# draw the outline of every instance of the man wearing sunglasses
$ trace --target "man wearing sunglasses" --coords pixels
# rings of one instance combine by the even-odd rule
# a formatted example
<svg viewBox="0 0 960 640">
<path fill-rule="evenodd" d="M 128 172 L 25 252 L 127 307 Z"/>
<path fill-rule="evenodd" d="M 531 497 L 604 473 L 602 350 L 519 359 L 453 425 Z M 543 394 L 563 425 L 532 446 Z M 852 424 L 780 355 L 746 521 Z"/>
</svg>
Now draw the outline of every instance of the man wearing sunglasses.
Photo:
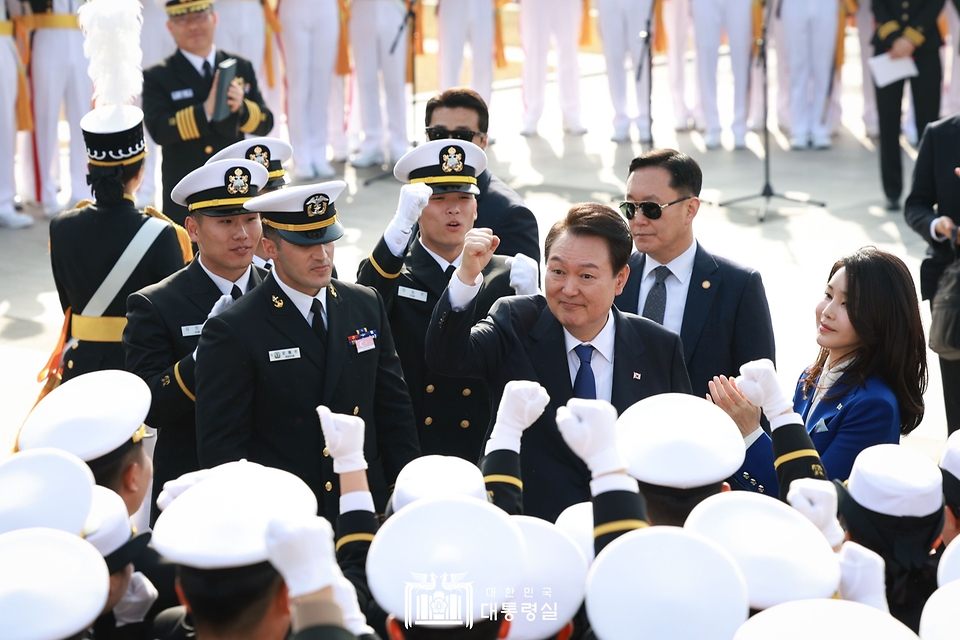
<svg viewBox="0 0 960 640">
<path fill-rule="evenodd" d="M 489 228 L 502 240 L 495 254 L 511 256 L 521 253 L 539 262 L 541 257 L 537 221 L 520 196 L 486 168 L 477 177 L 477 217 L 474 225 L 478 228 Z M 479 94 L 470 89 L 461 87 L 447 90 L 431 98 L 426 105 L 425 127 L 427 140 L 452 139 L 471 142 L 485 150 L 489 140 L 487 132 L 489 119 L 487 106 Z"/>
<path fill-rule="evenodd" d="M 647 317 L 680 334 L 693 392 L 703 397 L 708 391 L 708 382 L 718 375 L 737 376 L 742 364 L 760 358 L 774 359 L 775 350 L 771 317 L 761 277 L 757 271 L 708 252 L 695 240 L 692 223 L 699 209 L 702 174 L 699 165 L 687 155 L 670 149 L 659 149 L 633 159 L 629 169 L 626 198 L 619 208 L 627 219 L 636 250 L 629 260 L 630 276 L 615 303 L 620 310 Z"/>
</svg>

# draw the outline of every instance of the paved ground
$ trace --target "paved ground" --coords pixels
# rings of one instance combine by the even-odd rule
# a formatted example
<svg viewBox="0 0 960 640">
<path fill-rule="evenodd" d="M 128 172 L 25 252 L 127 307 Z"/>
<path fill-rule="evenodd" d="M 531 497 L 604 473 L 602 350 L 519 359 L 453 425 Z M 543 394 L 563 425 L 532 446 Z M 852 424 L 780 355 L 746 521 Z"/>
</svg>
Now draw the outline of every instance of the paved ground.
<svg viewBox="0 0 960 640">
<path fill-rule="evenodd" d="M 754 201 L 741 209 L 704 205 L 695 224 L 698 239 L 709 249 L 761 270 L 774 318 L 781 379 L 791 389 L 799 373 L 816 355 L 814 309 L 833 261 L 865 244 L 896 252 L 917 275 L 926 244 L 906 226 L 901 214 L 883 211 L 875 146 L 864 137 L 860 114 L 860 70 L 855 36 L 847 41 L 848 63 L 844 70 L 843 123 L 831 151 L 789 152 L 785 137 L 775 133 L 771 157 L 773 185 L 780 191 L 804 193 L 828 203 L 826 209 L 790 204 L 758 223 Z M 643 150 L 638 143 L 617 145 L 609 141 L 611 115 L 602 58 L 594 53 L 581 55 L 584 122 L 591 131 L 582 139 L 562 136 L 555 82 L 548 84 L 548 106 L 540 127 L 542 137 L 527 139 L 518 135 L 522 98 L 516 81 L 505 80 L 495 88 L 491 126 L 498 139 L 490 151 L 491 168 L 522 194 L 539 219 L 542 236 L 573 202 L 592 200 L 611 203 L 621 198 L 628 161 Z M 34 380 L 57 336 L 63 318 L 48 266 L 46 223 L 41 222 L 26 231 L 0 230 L 0 252 L 9 257 L 0 264 L 0 446 L 3 450 L 32 404 L 40 387 Z M 654 133 L 657 146 L 677 148 L 694 156 L 704 169 L 704 199 L 715 201 L 759 192 L 763 184 L 762 138 L 751 133 L 747 150 L 732 151 L 732 139 L 723 140 L 729 150 L 706 152 L 700 134 L 673 132 L 665 68 L 659 66 L 654 70 Z M 346 278 L 374 245 L 395 209 L 399 186 L 393 177 L 364 186 L 376 171 L 343 169 L 349 186 L 338 206 L 347 229 L 345 238 L 337 243 L 337 266 Z M 937 361 L 930 353 L 930 384 L 926 395 L 927 415 L 918 430 L 905 441 L 937 457 L 946 433 Z M 722 112 L 728 120 L 732 102 L 728 60 L 723 57 L 720 74 Z M 422 125 L 422 98 L 418 106 L 417 133 Z M 913 168 L 906 152 L 905 171 Z"/>
</svg>

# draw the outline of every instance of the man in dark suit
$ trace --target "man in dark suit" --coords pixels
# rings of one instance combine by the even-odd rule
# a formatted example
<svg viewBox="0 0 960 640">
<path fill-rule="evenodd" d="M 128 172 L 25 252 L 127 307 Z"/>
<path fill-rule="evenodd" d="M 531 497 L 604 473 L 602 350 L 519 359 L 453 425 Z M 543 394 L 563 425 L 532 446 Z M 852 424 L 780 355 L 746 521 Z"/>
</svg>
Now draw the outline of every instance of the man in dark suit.
<svg viewBox="0 0 960 640">
<path fill-rule="evenodd" d="M 630 235 L 627 225 L 615 211 L 598 203 L 576 205 L 548 233 L 545 244 L 546 267 L 545 296 L 516 296 L 496 302 L 487 318 L 473 326 L 473 309 L 482 279 L 481 273 L 498 245 L 497 236 L 471 238 L 465 246 L 461 264 L 433 314 L 426 338 L 426 364 L 443 375 L 482 377 L 490 386 L 492 408 L 498 406 L 507 381 L 521 379 L 538 381 L 550 395 L 550 404 L 536 423 L 525 432 L 521 458 L 525 513 L 553 521 L 565 507 L 590 499 L 590 471 L 565 444 L 555 424 L 556 409 L 572 397 L 607 399 L 621 412 L 640 399 L 665 392 L 691 392 L 678 335 L 650 321 L 620 312 L 613 305 L 614 297 L 621 292 L 629 274 Z"/>
<path fill-rule="evenodd" d="M 189 173 L 174 190 L 173 197 L 185 204 L 203 192 L 224 187 L 225 176 L 232 176 L 237 167 L 250 173 L 250 189 L 234 203 L 193 206 L 184 224 L 202 253 L 187 266 L 161 281 L 127 297 L 127 323 L 123 333 L 123 345 L 126 356 L 126 369 L 139 376 L 150 386 L 152 401 L 146 423 L 158 430 L 154 459 L 151 525 L 159 515 L 156 500 L 165 482 L 198 469 L 195 411 L 195 355 L 202 327 L 209 315 L 218 313 L 227 305 L 261 283 L 267 272 L 252 265 L 252 257 L 262 235 L 259 214 L 243 209 L 243 202 L 255 196 L 268 181 L 268 172 L 259 163 L 247 160 L 222 160 Z"/>
<path fill-rule="evenodd" d="M 331 279 L 335 242 L 343 233 L 334 202 L 346 183 L 338 181 L 281 189 L 246 202 L 244 208 L 261 213 L 264 234 L 263 245 L 275 266 L 259 288 L 204 325 L 197 354 L 196 377 L 196 413 L 199 462 L 203 468 L 242 458 L 295 473 L 317 494 L 320 514 L 333 519 L 338 512 L 339 482 L 321 432 L 316 407 L 323 404 L 335 412 L 358 416 L 365 421 L 365 453 L 371 489 L 379 513 L 383 513 L 389 489 L 403 465 L 420 455 L 412 407 L 382 300 L 374 289 Z"/>
<path fill-rule="evenodd" d="M 955 259 L 949 239 L 953 234 L 960 219 L 960 180 L 955 169 L 960 166 L 960 116 L 952 116 L 929 125 L 922 137 L 914 170 L 912 188 L 905 205 L 905 216 L 908 223 L 929 245 L 920 269 L 920 289 L 922 299 L 932 301 L 937 291 L 939 281 L 944 271 Z M 948 431 L 952 433 L 960 428 L 960 361 L 939 359 Z"/>
<path fill-rule="evenodd" d="M 475 463 L 480 459 L 483 437 L 490 419 L 489 395 L 485 382 L 444 376 L 428 370 L 424 358 L 424 338 L 433 310 L 446 288 L 453 270 L 460 265 L 465 239 L 477 234 L 493 235 L 489 229 L 474 228 L 477 211 L 477 176 L 487 166 L 484 151 L 472 143 L 453 140 L 439 140 L 425 143 L 411 150 L 397 163 L 394 172 L 398 179 L 408 183 L 402 187 L 397 211 L 370 257 L 360 265 L 357 283 L 374 287 L 383 297 L 393 333 L 404 337 L 396 347 L 410 391 L 423 454 L 455 455 Z M 484 318 L 495 300 L 515 293 L 532 294 L 537 292 L 538 264 L 522 254 L 512 258 L 494 256 L 483 270 L 484 280 L 473 315 L 474 323 Z M 408 244 L 412 226 L 419 223 L 419 237 Z"/>
<path fill-rule="evenodd" d="M 700 206 L 701 170 L 691 157 L 673 150 L 661 148 L 634 159 L 630 165 L 626 198 L 620 209 L 628 219 L 637 252 L 630 257 L 630 277 L 615 303 L 620 310 L 647 317 L 680 334 L 686 364 L 694 394 L 704 397 L 708 392 L 708 382 L 718 375 L 737 376 L 741 364 L 763 358 L 774 360 L 775 350 L 772 322 L 762 281 L 758 272 L 706 251 L 695 239 L 692 224 Z"/>
<path fill-rule="evenodd" d="M 518 194 L 505 184 L 502 180 L 486 169 L 477 175 L 478 200 L 476 228 L 490 228 L 502 241 L 495 252 L 499 255 L 512 256 L 521 253 L 539 262 L 541 258 L 537 220 Z M 489 119 L 487 106 L 476 91 L 465 88 L 453 88 L 440 93 L 429 100 L 426 106 L 425 124 L 427 140 L 453 139 L 472 142 L 485 150 L 489 140 L 487 132 Z"/>
<path fill-rule="evenodd" d="M 182 225 L 187 212 L 171 199 L 171 190 L 186 174 L 205 163 L 214 153 L 244 138 L 245 134 L 265 135 L 273 128 L 273 118 L 260 93 L 253 65 L 245 59 L 216 49 L 213 42 L 217 19 L 210 2 L 202 0 L 170 0 L 165 4 L 169 19 L 167 25 L 178 47 L 177 52 L 144 72 L 143 100 L 146 126 L 154 140 L 163 147 L 162 177 L 165 214 Z M 225 95 L 230 114 L 220 121 L 213 121 L 220 63 L 231 58 L 236 59 L 236 75 Z"/>
</svg>

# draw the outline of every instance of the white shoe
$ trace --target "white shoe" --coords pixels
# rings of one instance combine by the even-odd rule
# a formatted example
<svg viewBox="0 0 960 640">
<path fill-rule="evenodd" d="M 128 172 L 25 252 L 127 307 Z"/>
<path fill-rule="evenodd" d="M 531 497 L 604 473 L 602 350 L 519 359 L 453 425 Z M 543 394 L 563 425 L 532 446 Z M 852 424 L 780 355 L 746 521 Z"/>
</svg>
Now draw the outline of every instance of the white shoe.
<svg viewBox="0 0 960 640">
<path fill-rule="evenodd" d="M 587 132 L 586 128 L 580 123 L 576 122 L 564 126 L 563 130 L 566 135 L 575 136 L 584 136 Z"/>
<path fill-rule="evenodd" d="M 746 138 L 745 134 L 740 134 L 734 133 L 734 150 L 741 150 L 746 148 Z"/>
<path fill-rule="evenodd" d="M 614 125 L 613 135 L 611 137 L 611 141 L 618 143 L 630 142 L 630 126 L 628 121 L 625 125 L 618 124 Z"/>
<path fill-rule="evenodd" d="M 807 149 L 809 145 L 809 141 L 807 136 L 801 136 L 792 136 L 790 139 L 790 145 L 791 149 L 796 150 L 803 150 Z"/>
<path fill-rule="evenodd" d="M 327 180 L 336 176 L 336 172 L 330 164 L 326 162 L 321 162 L 313 165 L 314 175 L 317 178 L 323 180 Z"/>
<path fill-rule="evenodd" d="M 296 164 L 292 172 L 292 179 L 296 182 L 307 182 L 315 178 L 316 174 L 313 167 L 307 164 L 300 166 Z"/>
<path fill-rule="evenodd" d="M 637 126 L 639 134 L 639 142 L 643 144 L 651 144 L 653 140 L 651 132 L 648 123 L 644 123 Z"/>
<path fill-rule="evenodd" d="M 356 168 L 366 168 L 376 166 L 380 166 L 384 164 L 384 155 L 382 151 L 378 150 L 371 151 L 362 151 L 351 158 L 350 165 Z"/>
<path fill-rule="evenodd" d="M 520 135 L 524 137 L 534 137 L 538 135 L 538 133 L 536 125 L 528 125 L 523 127 L 520 131 Z"/>
<path fill-rule="evenodd" d="M 813 137 L 813 145 L 814 149 L 823 150 L 830 149 L 832 146 L 832 141 L 829 135 L 818 135 Z"/>
<path fill-rule="evenodd" d="M 721 145 L 720 138 L 720 132 L 706 132 L 703 137 L 705 146 L 709 150 L 714 150 L 719 149 Z"/>
<path fill-rule="evenodd" d="M 11 229 L 20 229 L 29 227 L 34 224 L 34 218 L 27 214 L 14 211 L 10 211 L 8 212 L 0 212 L 0 227 L 3 227 Z"/>
</svg>

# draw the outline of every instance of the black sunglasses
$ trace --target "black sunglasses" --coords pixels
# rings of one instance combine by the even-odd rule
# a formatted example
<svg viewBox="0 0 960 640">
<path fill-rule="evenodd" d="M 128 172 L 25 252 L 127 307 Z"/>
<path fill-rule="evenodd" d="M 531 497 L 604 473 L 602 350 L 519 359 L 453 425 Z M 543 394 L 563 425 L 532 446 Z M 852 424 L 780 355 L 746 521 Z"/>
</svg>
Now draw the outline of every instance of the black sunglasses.
<svg viewBox="0 0 960 640">
<path fill-rule="evenodd" d="M 621 212 L 627 220 L 634 220 L 638 209 L 647 218 L 651 220 L 656 220 L 660 218 L 665 208 L 685 201 L 693 198 L 695 196 L 687 196 L 669 203 L 663 204 L 648 201 L 640 202 L 635 202 L 625 201 L 620 203 L 619 208 Z"/>
<path fill-rule="evenodd" d="M 443 139 L 456 139 L 458 140 L 472 142 L 473 138 L 477 136 L 485 136 L 483 132 L 459 129 L 450 130 L 442 127 L 428 127 L 425 129 L 428 140 L 433 141 Z"/>
</svg>

